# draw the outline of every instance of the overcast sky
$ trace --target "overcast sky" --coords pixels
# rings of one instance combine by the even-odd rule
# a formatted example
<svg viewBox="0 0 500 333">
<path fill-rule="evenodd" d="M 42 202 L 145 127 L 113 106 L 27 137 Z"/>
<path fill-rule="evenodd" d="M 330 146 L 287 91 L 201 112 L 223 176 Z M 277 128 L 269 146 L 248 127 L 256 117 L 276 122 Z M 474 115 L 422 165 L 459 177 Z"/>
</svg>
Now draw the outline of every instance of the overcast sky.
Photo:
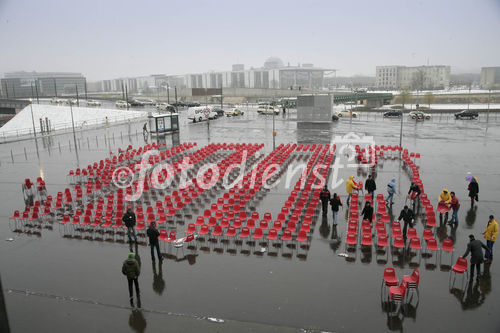
<svg viewBox="0 0 500 333">
<path fill-rule="evenodd" d="M 158 73 L 173 74 L 193 73 L 214 70 L 230 70 L 232 63 L 243 63 L 247 67 L 260 67 L 269 56 L 280 57 L 285 64 L 312 63 L 316 66 L 339 69 L 338 76 L 363 75 L 375 76 L 375 65 L 408 65 L 443 64 L 452 66 L 452 73 L 479 72 L 481 66 L 500 66 L 500 0 L 457 0 L 407 1 L 401 0 L 381 1 L 367 0 L 345 1 L 327 0 L 323 1 L 267 0 L 154 1 L 140 0 L 0 0 L 0 73 L 17 70 L 56 71 L 81 71 L 89 80 L 146 75 Z"/>
</svg>

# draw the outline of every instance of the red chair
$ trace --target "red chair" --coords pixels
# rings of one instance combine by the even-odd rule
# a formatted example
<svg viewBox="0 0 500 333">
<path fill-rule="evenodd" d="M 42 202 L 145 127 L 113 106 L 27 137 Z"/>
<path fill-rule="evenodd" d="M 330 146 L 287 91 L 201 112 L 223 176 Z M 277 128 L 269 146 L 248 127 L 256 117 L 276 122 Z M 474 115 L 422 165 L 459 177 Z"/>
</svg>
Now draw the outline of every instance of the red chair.
<svg viewBox="0 0 500 333">
<path fill-rule="evenodd" d="M 357 242 L 357 235 L 352 233 L 348 233 L 346 237 L 345 248 L 345 252 L 347 252 L 349 246 L 356 246 Z"/>
<path fill-rule="evenodd" d="M 204 224 L 205 225 L 202 225 L 200 230 L 199 235 L 205 235 L 209 233 L 210 231 L 209 226 Z"/>
<path fill-rule="evenodd" d="M 384 293 L 385 288 L 386 289 L 395 286 L 397 286 L 399 282 L 396 276 L 394 268 L 390 267 L 385 267 L 384 272 L 382 283 L 381 292 L 381 298 Z"/>
<path fill-rule="evenodd" d="M 249 238 L 250 234 L 249 229 L 248 227 L 243 227 L 239 235 L 240 240 L 241 239 L 245 239 Z"/>
<path fill-rule="evenodd" d="M 256 228 L 252 237 L 254 239 L 262 239 L 263 237 L 263 230 L 261 228 L 257 228 L 257 230 Z"/>
<path fill-rule="evenodd" d="M 464 274 L 467 272 L 468 266 L 468 262 L 466 258 L 462 257 L 458 257 L 455 265 L 452 266 L 452 271 L 454 275 L 452 286 L 454 285 L 456 274 L 461 274 L 462 276 L 462 285 L 464 280 L 464 275 L 468 280 L 467 274 Z"/>
<path fill-rule="evenodd" d="M 404 302 L 406 291 L 406 284 L 403 280 L 399 286 L 391 286 L 389 289 L 389 298 L 395 305 L 396 303 L 396 308 L 395 313 L 398 314 L 400 309 L 401 304 Z"/>
<path fill-rule="evenodd" d="M 246 226 L 249 230 L 250 228 L 250 230 L 255 228 L 255 220 L 251 218 L 251 219 L 248 220 Z"/>
<path fill-rule="evenodd" d="M 441 265 L 442 253 L 443 251 L 446 252 L 450 253 L 450 267 L 453 260 L 453 255 L 454 251 L 453 244 L 453 240 L 449 238 L 447 238 L 443 240 L 441 250 L 440 263 Z"/>
<path fill-rule="evenodd" d="M 372 239 L 371 230 L 370 228 L 370 233 L 365 233 L 362 235 L 362 239 L 361 244 L 363 246 L 372 246 Z"/>
<path fill-rule="evenodd" d="M 269 233 L 266 238 L 268 239 L 266 240 L 276 240 L 278 237 L 277 230 L 273 229 L 271 229 L 270 228 Z"/>
<path fill-rule="evenodd" d="M 417 254 L 415 255 L 419 255 L 421 251 L 421 245 L 420 238 L 412 238 L 414 239 L 410 239 L 410 249 L 412 250 L 419 251 L 415 253 Z M 410 253 L 408 254 L 411 254 L 411 250 Z M 420 260 L 420 257 L 419 258 Z"/>
<path fill-rule="evenodd" d="M 412 289 L 416 291 L 417 292 L 417 296 L 419 296 L 419 291 L 418 286 L 419 288 L 420 273 L 418 269 L 414 269 L 414 270 L 411 275 L 407 275 L 403 276 L 403 280 L 406 284 L 407 289 L 406 290 L 408 294 L 411 289 Z"/>
<path fill-rule="evenodd" d="M 213 230 L 211 234 L 212 236 L 217 237 L 222 235 L 223 231 L 222 232 L 222 227 L 219 225 L 215 225 Z"/>
<path fill-rule="evenodd" d="M 236 234 L 236 230 L 233 226 L 229 226 L 225 234 L 223 235 L 226 237 L 234 237 Z"/>
<path fill-rule="evenodd" d="M 186 231 L 184 232 L 187 234 L 191 234 L 195 232 L 196 232 L 196 225 L 192 223 L 191 223 L 187 225 L 189 226 L 188 227 Z"/>
<path fill-rule="evenodd" d="M 273 225 L 272 230 L 279 231 L 282 229 L 282 223 L 279 221 L 275 221 Z"/>
<path fill-rule="evenodd" d="M 168 234 L 166 230 L 162 230 L 161 229 L 160 234 L 158 238 L 160 241 L 164 241 L 168 238 Z"/>
<path fill-rule="evenodd" d="M 417 234 L 417 232 L 415 228 L 409 228 L 407 234 L 407 238 L 411 240 L 414 239 L 419 238 Z"/>
<path fill-rule="evenodd" d="M 296 239 L 297 239 L 298 242 L 302 242 L 307 241 L 307 232 L 303 230 L 300 230 Z"/>
<path fill-rule="evenodd" d="M 173 230 L 172 233 L 171 231 L 169 237 L 165 239 L 165 242 L 168 243 L 174 242 L 176 239 L 176 234 Z"/>
<path fill-rule="evenodd" d="M 434 237 L 432 229 L 425 228 L 423 232 L 423 239 L 427 241 L 430 239 L 433 239 Z"/>
<path fill-rule="evenodd" d="M 437 242 L 438 241 L 434 238 L 432 238 L 426 241 L 426 249 L 430 251 L 432 251 L 436 253 L 439 249 Z M 436 256 L 436 263 L 437 261 L 437 254 Z"/>
<path fill-rule="evenodd" d="M 195 225 L 202 226 L 200 225 L 204 225 L 204 216 L 198 216 L 196 220 Z"/>
</svg>

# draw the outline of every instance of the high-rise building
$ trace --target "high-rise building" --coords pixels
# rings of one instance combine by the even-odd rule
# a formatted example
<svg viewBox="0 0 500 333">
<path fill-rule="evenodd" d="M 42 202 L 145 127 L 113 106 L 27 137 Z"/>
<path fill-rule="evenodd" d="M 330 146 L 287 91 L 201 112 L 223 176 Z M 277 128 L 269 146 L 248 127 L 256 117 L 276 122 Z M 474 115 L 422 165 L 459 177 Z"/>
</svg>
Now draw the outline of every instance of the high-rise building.
<svg viewBox="0 0 500 333">
<path fill-rule="evenodd" d="M 376 66 L 376 87 L 382 89 L 400 89 L 405 88 L 417 90 L 431 89 L 445 89 L 449 88 L 450 80 L 450 66 L 419 66 L 415 67 L 397 66 Z"/>
<path fill-rule="evenodd" d="M 80 73 L 58 72 L 30 72 L 21 71 L 17 72 L 9 72 L 4 74 L 4 78 L 1 79 L 2 91 L 2 97 L 19 98 L 27 98 L 35 96 L 37 92 L 39 96 L 52 96 L 75 95 L 78 90 L 78 93 L 84 95 L 86 87 L 86 78 Z"/>
<path fill-rule="evenodd" d="M 480 86 L 484 89 L 500 89 L 500 67 L 482 67 L 481 70 Z"/>
</svg>

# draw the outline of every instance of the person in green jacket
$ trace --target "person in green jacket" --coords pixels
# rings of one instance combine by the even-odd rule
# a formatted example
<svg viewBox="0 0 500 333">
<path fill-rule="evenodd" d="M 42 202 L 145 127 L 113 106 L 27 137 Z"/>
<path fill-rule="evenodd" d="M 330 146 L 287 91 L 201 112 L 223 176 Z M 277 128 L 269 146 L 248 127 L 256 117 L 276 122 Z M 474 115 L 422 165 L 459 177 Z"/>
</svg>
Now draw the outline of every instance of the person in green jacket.
<svg viewBox="0 0 500 333">
<path fill-rule="evenodd" d="M 130 300 L 131 304 L 133 304 L 133 283 L 135 286 L 136 294 L 139 299 L 140 293 L 138 282 L 138 277 L 140 274 L 140 266 L 138 262 L 135 258 L 135 254 L 132 252 L 128 254 L 128 259 L 125 260 L 122 267 L 122 273 L 127 277 L 128 283 L 129 292 Z"/>
</svg>

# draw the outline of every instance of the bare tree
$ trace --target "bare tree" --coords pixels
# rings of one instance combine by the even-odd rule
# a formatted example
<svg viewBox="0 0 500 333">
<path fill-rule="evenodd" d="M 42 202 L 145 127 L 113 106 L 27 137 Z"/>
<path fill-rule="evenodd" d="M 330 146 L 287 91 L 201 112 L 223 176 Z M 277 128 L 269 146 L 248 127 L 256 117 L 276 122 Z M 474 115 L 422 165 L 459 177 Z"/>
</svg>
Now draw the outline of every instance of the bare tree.
<svg viewBox="0 0 500 333">
<path fill-rule="evenodd" d="M 430 104 L 434 102 L 435 98 L 434 94 L 431 92 L 427 92 L 424 96 L 424 101 L 427 105 L 428 104 L 430 110 Z"/>
<path fill-rule="evenodd" d="M 418 70 L 412 77 L 411 88 L 414 90 L 422 90 L 424 89 L 425 79 L 425 74 L 423 70 L 424 69 L 418 69 Z"/>
</svg>

